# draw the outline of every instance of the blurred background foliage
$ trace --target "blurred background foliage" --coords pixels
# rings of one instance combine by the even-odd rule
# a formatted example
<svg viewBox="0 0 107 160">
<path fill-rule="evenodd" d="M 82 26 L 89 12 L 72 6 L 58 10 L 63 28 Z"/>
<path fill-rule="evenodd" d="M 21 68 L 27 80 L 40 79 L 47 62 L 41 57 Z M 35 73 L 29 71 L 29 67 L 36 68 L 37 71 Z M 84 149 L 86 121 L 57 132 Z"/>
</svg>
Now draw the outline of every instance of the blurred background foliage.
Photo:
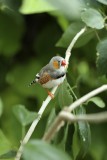
<svg viewBox="0 0 107 160">
<path fill-rule="evenodd" d="M 70 104 L 75 99 L 74 95 L 71 96 L 73 90 L 78 98 L 92 90 L 102 85 L 107 83 L 106 75 L 107 73 L 107 26 L 106 22 L 107 8 L 107 0 L 101 0 L 43 0 L 0 0 L 0 156 L 1 159 L 10 158 L 14 157 L 14 151 L 19 145 L 22 138 L 26 132 L 30 124 L 37 115 L 36 113 L 39 109 L 43 101 L 47 96 L 46 92 L 42 87 L 37 84 L 29 88 L 28 85 L 34 79 L 36 74 L 43 66 L 49 62 L 50 58 L 56 55 L 65 56 L 65 52 L 69 44 L 77 32 L 87 24 L 87 30 L 79 39 L 75 45 L 70 60 L 67 76 L 67 82 L 60 87 L 55 99 L 51 101 L 37 127 L 36 131 L 33 135 L 33 138 L 41 138 L 46 130 L 51 124 L 54 118 L 63 106 Z M 68 124 L 63 128 L 61 130 L 55 138 L 53 143 L 58 146 L 61 150 L 65 150 L 73 159 L 96 160 L 107 160 L 106 150 L 107 152 L 107 125 L 103 124 L 91 125 L 89 128 L 89 124 L 85 123 L 79 123 L 75 126 Z M 107 92 L 104 92 L 97 97 L 86 104 L 85 103 L 86 113 L 94 113 L 106 110 L 107 100 Z M 57 156 L 56 159 L 69 159 L 68 155 L 63 155 L 62 152 L 55 149 L 41 142 L 35 142 L 31 141 L 26 148 L 24 154 L 24 159 L 27 160 L 31 153 L 32 155 L 32 160 L 35 156 L 36 151 L 31 151 L 30 147 L 34 147 L 38 146 L 39 150 L 43 144 L 47 149 L 49 148 L 50 153 L 55 152 Z M 81 105 L 81 109 L 77 110 L 75 114 L 85 114 L 85 110 Z M 42 153 L 43 156 L 37 158 L 41 160 L 44 158 L 44 153 Z M 51 160 L 55 156 L 53 153 L 50 158 Z M 90 134 L 90 129 L 91 127 L 91 137 Z M 48 160 L 47 156 L 46 154 L 45 157 Z M 83 142 L 85 137 L 85 143 Z M 7 154 L 3 157 L 6 152 Z"/>
</svg>

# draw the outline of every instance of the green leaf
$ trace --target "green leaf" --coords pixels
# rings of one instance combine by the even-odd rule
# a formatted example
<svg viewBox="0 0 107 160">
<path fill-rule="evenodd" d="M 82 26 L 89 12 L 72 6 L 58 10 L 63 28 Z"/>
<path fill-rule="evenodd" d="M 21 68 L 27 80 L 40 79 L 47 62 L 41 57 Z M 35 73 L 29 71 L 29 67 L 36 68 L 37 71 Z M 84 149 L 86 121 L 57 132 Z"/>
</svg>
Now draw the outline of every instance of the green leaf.
<svg viewBox="0 0 107 160">
<path fill-rule="evenodd" d="M 0 159 L 3 159 L 1 160 L 6 159 L 14 158 L 15 157 L 17 152 L 15 150 L 11 150 L 7 152 L 1 155 L 0 154 Z"/>
<path fill-rule="evenodd" d="M 23 126 L 25 126 L 32 122 L 33 120 L 37 118 L 38 114 L 37 116 L 37 113 L 29 111 L 24 107 L 26 106 L 20 105 L 16 105 L 15 107 L 14 105 L 13 112 L 17 119 L 21 124 Z"/>
<path fill-rule="evenodd" d="M 68 45 L 69 45 L 71 41 L 78 32 L 85 26 L 84 23 L 80 22 L 75 22 L 71 24 L 64 33 L 57 43 L 56 46 L 63 47 L 68 47 Z M 75 45 L 75 47 L 80 47 L 88 43 L 94 36 L 93 30 L 88 28 L 86 32 L 79 38 Z"/>
<path fill-rule="evenodd" d="M 86 122 L 78 122 L 75 126 L 75 130 L 73 138 L 73 154 L 76 159 L 77 160 L 83 159 L 83 158 L 86 154 L 88 151 L 90 145 L 91 139 L 90 127 L 88 123 Z M 86 114 L 85 113 L 85 111 L 83 107 L 79 107 L 81 108 L 76 109 L 76 115 Z"/>
<path fill-rule="evenodd" d="M 104 19 L 102 15 L 101 15 L 99 11 L 91 8 L 87 9 L 86 10 L 82 12 L 81 17 L 83 21 L 84 22 L 85 22 L 87 26 L 92 27 L 90 28 L 100 29 L 104 28 Z"/>
<path fill-rule="evenodd" d="M 58 101 L 61 108 L 68 106 L 73 102 L 73 98 L 71 94 L 71 88 L 66 79 L 60 86 L 58 92 Z"/>
<path fill-rule="evenodd" d="M 103 4 L 107 5 L 107 0 L 96 0 L 99 2 Z"/>
<path fill-rule="evenodd" d="M 3 112 L 3 104 L 1 98 L 0 101 L 0 118 Z"/>
<path fill-rule="evenodd" d="M 12 147 L 10 143 L 6 137 L 5 137 L 4 133 L 0 130 L 0 154 L 1 156 L 7 152 L 13 149 L 12 148 Z"/>
<path fill-rule="evenodd" d="M 97 48 L 97 63 L 96 61 L 98 69 L 99 73 L 103 75 L 103 74 L 107 74 L 107 38 L 105 39 L 100 41 L 98 44 L 96 50 Z"/>
<path fill-rule="evenodd" d="M 28 159 L 35 160 L 35 158 L 36 156 L 36 159 L 41 160 L 71 160 L 71 159 L 67 154 L 55 147 L 43 141 L 39 140 L 31 140 L 31 142 L 30 140 L 26 146 L 25 145 L 23 156 L 24 160 L 30 160 Z"/>
<path fill-rule="evenodd" d="M 58 9 L 60 13 L 64 15 L 64 17 L 65 17 L 70 20 L 72 21 L 73 20 L 80 20 L 81 12 L 81 10 L 82 12 L 84 8 L 96 7 L 97 9 L 98 5 L 94 0 L 94 2 L 91 0 L 86 0 L 88 1 L 83 0 L 79 1 L 80 0 L 65 0 L 67 1 L 61 0 L 44 0 L 47 1 Z"/>
<path fill-rule="evenodd" d="M 55 10 L 55 7 L 52 6 L 47 2 L 43 0 L 29 0 L 31 1 L 27 0 L 23 0 L 22 3 L 22 7 L 21 5 L 20 11 L 21 13 L 26 14 L 38 13 L 47 12 Z"/>
<path fill-rule="evenodd" d="M 103 108 L 105 107 L 105 104 L 103 100 L 99 97 L 93 97 L 89 99 L 88 102 L 92 102 L 96 104 L 98 107 Z"/>
<path fill-rule="evenodd" d="M 0 15 L 0 54 L 4 54 L 6 56 L 12 56 L 17 52 L 18 52 L 21 46 L 21 39 L 23 35 L 24 31 L 24 24 L 23 17 L 17 13 L 12 11 L 7 11 L 5 12 L 1 12 Z"/>
</svg>

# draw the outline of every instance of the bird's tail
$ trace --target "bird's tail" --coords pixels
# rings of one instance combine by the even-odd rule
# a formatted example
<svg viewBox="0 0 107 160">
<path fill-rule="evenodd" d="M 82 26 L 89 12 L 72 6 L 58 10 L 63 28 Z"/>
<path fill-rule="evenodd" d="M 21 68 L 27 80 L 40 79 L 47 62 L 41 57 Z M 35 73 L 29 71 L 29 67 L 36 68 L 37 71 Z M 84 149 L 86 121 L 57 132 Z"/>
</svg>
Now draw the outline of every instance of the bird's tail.
<svg viewBox="0 0 107 160">
<path fill-rule="evenodd" d="M 29 87 L 35 83 L 36 83 L 36 79 L 32 81 L 28 86 Z"/>
</svg>

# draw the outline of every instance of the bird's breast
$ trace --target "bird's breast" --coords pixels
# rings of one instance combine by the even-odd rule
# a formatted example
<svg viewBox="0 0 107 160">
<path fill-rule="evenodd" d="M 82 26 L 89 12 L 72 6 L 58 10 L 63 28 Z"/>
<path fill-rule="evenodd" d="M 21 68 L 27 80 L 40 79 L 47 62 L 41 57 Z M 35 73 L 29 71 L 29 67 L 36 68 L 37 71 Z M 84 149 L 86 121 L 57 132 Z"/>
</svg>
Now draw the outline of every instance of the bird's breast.
<svg viewBox="0 0 107 160">
<path fill-rule="evenodd" d="M 53 79 L 42 85 L 44 88 L 52 88 L 61 84 L 61 82 L 62 84 L 66 76 L 65 74 L 64 76 L 58 79 Z"/>
</svg>

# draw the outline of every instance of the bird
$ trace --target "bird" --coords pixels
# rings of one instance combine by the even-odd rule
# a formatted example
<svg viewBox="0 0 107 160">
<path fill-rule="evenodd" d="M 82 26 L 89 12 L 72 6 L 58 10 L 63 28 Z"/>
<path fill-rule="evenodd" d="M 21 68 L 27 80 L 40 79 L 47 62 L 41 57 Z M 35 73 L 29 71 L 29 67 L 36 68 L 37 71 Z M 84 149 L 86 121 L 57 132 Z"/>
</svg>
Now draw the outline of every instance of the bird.
<svg viewBox="0 0 107 160">
<path fill-rule="evenodd" d="M 52 58 L 51 59 L 48 64 L 41 69 L 39 73 L 37 73 L 35 79 L 28 85 L 30 86 L 36 83 L 39 83 L 44 89 L 45 87 L 47 91 L 49 96 L 53 99 L 54 97 L 54 95 L 48 90 L 55 87 L 55 86 L 59 86 L 62 82 L 63 83 L 64 80 L 66 76 L 66 61 L 63 57 L 59 56 L 55 56 Z"/>
</svg>

